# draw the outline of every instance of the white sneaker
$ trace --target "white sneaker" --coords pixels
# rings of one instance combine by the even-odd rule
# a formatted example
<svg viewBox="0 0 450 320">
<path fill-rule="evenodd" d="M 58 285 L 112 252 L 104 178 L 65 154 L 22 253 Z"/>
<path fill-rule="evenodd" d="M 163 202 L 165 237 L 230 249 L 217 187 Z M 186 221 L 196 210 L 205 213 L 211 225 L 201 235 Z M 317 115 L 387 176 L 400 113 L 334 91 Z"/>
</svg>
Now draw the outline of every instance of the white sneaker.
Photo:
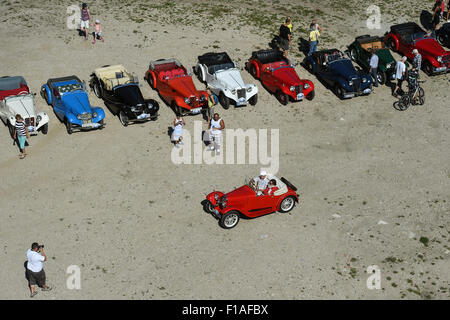
<svg viewBox="0 0 450 320">
<path fill-rule="evenodd" d="M 179 144 L 175 144 L 175 148 L 180 148 Z"/>
<path fill-rule="evenodd" d="M 216 155 L 220 155 L 221 151 L 220 153 L 220 150 L 216 150 Z"/>
<path fill-rule="evenodd" d="M 214 149 L 214 145 L 211 145 L 210 148 L 211 151 L 215 150 Z"/>
</svg>

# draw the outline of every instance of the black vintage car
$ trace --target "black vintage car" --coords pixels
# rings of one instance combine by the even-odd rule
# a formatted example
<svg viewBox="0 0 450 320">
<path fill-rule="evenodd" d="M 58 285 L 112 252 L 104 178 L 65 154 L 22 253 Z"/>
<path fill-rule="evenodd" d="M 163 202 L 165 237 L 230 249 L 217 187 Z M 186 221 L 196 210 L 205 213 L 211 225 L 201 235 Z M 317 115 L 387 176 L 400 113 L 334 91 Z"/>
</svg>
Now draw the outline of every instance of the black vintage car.
<svg viewBox="0 0 450 320">
<path fill-rule="evenodd" d="M 113 66 L 104 66 L 95 70 L 91 75 L 90 85 L 97 97 L 103 99 L 106 105 L 114 115 L 118 115 L 122 125 L 126 126 L 131 122 L 142 122 L 152 120 L 156 120 L 158 116 L 159 105 L 154 99 L 144 99 L 140 89 L 137 77 L 128 72 L 122 65 L 115 65 Z"/>
<path fill-rule="evenodd" d="M 445 46 L 448 48 L 450 48 L 450 22 L 443 24 L 442 27 L 437 30 L 436 31 L 436 38 L 439 43 L 443 46 Z"/>
</svg>

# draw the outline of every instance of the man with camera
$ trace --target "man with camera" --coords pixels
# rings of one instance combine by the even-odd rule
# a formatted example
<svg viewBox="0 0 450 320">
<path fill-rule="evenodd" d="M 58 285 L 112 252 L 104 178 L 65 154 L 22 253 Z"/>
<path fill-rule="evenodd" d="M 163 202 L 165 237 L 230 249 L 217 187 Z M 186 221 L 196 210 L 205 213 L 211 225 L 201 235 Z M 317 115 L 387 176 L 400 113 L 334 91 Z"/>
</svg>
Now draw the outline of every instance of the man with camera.
<svg viewBox="0 0 450 320">
<path fill-rule="evenodd" d="M 47 258 L 44 252 L 44 245 L 40 245 L 36 242 L 31 245 L 31 249 L 28 249 L 27 254 L 27 268 L 26 272 L 31 292 L 30 297 L 34 297 L 38 293 L 35 289 L 36 284 L 43 289 L 41 291 L 50 291 L 52 288 L 46 285 L 46 277 L 45 272 L 43 269 L 43 262 L 47 261 Z"/>
</svg>

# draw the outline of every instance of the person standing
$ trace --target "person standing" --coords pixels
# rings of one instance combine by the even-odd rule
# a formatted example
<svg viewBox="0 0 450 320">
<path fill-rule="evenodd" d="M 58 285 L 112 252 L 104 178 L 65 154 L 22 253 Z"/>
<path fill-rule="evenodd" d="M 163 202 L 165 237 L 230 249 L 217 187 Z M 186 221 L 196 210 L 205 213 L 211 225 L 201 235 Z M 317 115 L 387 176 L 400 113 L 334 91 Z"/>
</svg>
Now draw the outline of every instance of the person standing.
<svg viewBox="0 0 450 320">
<path fill-rule="evenodd" d="M 31 249 L 28 249 L 27 254 L 27 268 L 26 272 L 29 283 L 29 287 L 31 292 L 30 297 L 34 297 L 38 292 L 36 291 L 35 286 L 37 285 L 42 288 L 42 291 L 50 291 L 52 288 L 46 285 L 46 276 L 45 272 L 43 268 L 43 262 L 47 261 L 47 257 L 44 252 L 44 246 L 35 242 L 31 244 Z"/>
<path fill-rule="evenodd" d="M 417 49 L 413 49 L 412 53 L 413 53 L 414 56 L 412 65 L 413 65 L 411 70 L 419 72 L 420 68 L 421 70 L 422 57 L 420 53 L 419 53 Z"/>
<path fill-rule="evenodd" d="M 82 3 L 81 18 L 81 22 L 80 27 L 81 31 L 85 33 L 85 40 L 88 40 L 89 34 L 88 35 L 89 24 L 91 17 L 90 12 L 88 8 L 86 3 Z"/>
<path fill-rule="evenodd" d="M 313 24 L 313 22 L 310 26 L 309 41 L 309 50 L 308 55 L 311 56 L 313 52 L 317 51 L 318 43 L 320 35 L 320 33 L 318 30 L 317 24 Z"/>
<path fill-rule="evenodd" d="M 399 96 L 397 94 L 398 89 L 402 90 L 402 85 L 406 72 L 406 67 L 405 63 L 407 59 L 406 55 L 405 57 L 404 55 L 401 60 L 397 61 L 396 68 L 396 73 L 395 77 L 397 80 L 397 84 L 393 92 L 393 96 L 395 97 Z"/>
<path fill-rule="evenodd" d="M 370 66 L 369 72 L 370 72 L 375 81 L 374 87 L 378 87 L 378 79 L 377 72 L 379 60 L 379 58 L 376 53 L 375 50 L 371 49 L 371 53 Z"/>
<path fill-rule="evenodd" d="M 174 129 L 171 136 L 171 141 L 174 142 L 174 146 L 178 149 L 180 145 L 183 145 L 182 139 L 183 127 L 185 124 L 185 122 L 181 115 L 177 114 L 176 117 L 173 122 Z"/>
<path fill-rule="evenodd" d="M 212 119 L 210 120 L 209 127 L 210 134 L 209 135 L 210 141 L 211 147 L 210 145 L 210 150 L 216 150 L 216 155 L 220 155 L 222 142 L 222 132 L 225 128 L 225 126 L 224 122 L 220 117 L 218 113 L 215 113 Z"/>
<path fill-rule="evenodd" d="M 23 159 L 27 154 L 25 149 L 25 145 L 27 141 L 27 138 L 29 138 L 29 134 L 28 129 L 23 120 L 23 119 L 20 114 L 16 114 L 16 121 L 14 131 L 14 140 L 17 140 L 19 144 L 20 154 L 20 159 Z"/>
<path fill-rule="evenodd" d="M 288 58 L 288 52 L 290 47 L 291 41 L 291 32 L 289 26 L 291 22 L 289 17 L 285 19 L 285 23 L 281 25 L 279 30 L 280 44 L 280 49 L 283 51 L 284 57 Z"/>
<path fill-rule="evenodd" d="M 213 93 L 210 87 L 207 87 L 208 99 L 208 107 L 207 122 L 209 123 L 211 120 L 213 114 L 214 116 L 214 109 L 217 102 L 215 94 Z"/>
<path fill-rule="evenodd" d="M 432 27 L 433 28 L 432 33 L 432 37 L 436 38 L 436 30 L 439 29 L 439 25 L 443 16 L 443 11 L 442 6 L 443 8 L 443 0 L 436 0 L 435 4 L 433 8 L 433 12 Z M 445 5 L 444 3 L 444 7 L 445 9 Z"/>
</svg>

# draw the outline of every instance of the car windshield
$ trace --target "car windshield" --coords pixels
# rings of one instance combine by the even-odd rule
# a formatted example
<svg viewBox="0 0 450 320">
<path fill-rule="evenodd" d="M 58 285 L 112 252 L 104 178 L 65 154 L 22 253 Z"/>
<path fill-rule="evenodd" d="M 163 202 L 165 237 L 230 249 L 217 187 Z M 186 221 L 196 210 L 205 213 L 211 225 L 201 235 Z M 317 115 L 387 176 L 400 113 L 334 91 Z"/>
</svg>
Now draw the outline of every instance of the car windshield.
<svg viewBox="0 0 450 320">
<path fill-rule="evenodd" d="M 415 33 L 411 35 L 412 40 L 418 41 L 419 40 L 430 38 L 430 36 L 426 36 L 428 35 L 424 32 L 417 32 L 419 33 Z"/>
<path fill-rule="evenodd" d="M 58 91 L 61 95 L 65 93 L 71 92 L 79 90 L 83 90 L 83 88 L 82 84 L 78 83 L 74 84 L 70 84 L 64 85 L 58 87 Z"/>
<path fill-rule="evenodd" d="M 325 61 L 329 63 L 344 59 L 346 59 L 345 58 L 342 52 L 334 52 L 334 53 L 324 56 Z"/>
</svg>

